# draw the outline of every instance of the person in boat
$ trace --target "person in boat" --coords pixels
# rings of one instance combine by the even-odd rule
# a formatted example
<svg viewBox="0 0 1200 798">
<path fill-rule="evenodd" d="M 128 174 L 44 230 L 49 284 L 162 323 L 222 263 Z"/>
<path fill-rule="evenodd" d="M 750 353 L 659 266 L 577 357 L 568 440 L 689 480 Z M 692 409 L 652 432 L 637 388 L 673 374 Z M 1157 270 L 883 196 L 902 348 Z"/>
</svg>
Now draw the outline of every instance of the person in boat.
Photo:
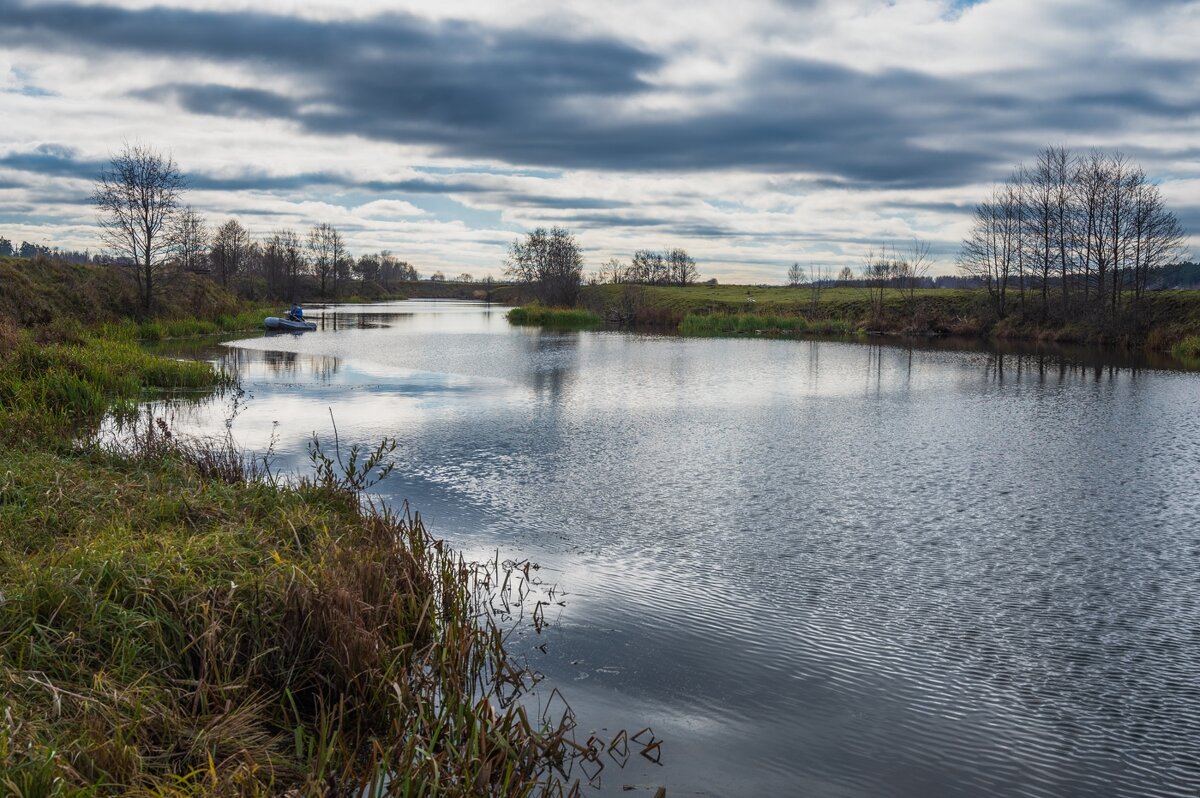
<svg viewBox="0 0 1200 798">
<path fill-rule="evenodd" d="M 287 318 L 292 321 L 303 322 L 304 320 L 302 307 L 297 303 L 293 303 L 292 308 L 288 311 Z"/>
</svg>

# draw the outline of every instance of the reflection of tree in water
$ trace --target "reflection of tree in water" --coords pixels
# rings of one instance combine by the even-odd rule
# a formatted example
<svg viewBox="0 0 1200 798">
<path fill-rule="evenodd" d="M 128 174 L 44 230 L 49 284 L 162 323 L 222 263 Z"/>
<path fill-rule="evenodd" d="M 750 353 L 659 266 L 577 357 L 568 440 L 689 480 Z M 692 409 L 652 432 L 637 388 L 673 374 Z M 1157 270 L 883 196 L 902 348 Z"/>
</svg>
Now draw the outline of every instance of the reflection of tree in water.
<svg viewBox="0 0 1200 798">
<path fill-rule="evenodd" d="M 526 349 L 531 355 L 530 359 L 534 366 L 531 376 L 532 387 L 537 394 L 553 400 L 558 400 L 574 380 L 577 373 L 577 359 L 581 333 L 575 332 L 553 332 L 537 331 L 526 337 Z"/>
<path fill-rule="evenodd" d="M 227 347 L 219 360 L 219 365 L 228 371 L 239 374 L 243 373 L 251 365 L 261 361 L 261 357 L 257 351 L 236 347 Z"/>
<path fill-rule="evenodd" d="M 328 383 L 340 368 L 340 359 L 332 356 L 314 355 L 285 351 L 270 350 L 262 353 L 262 360 L 273 376 L 311 376 L 322 382 Z"/>
<path fill-rule="evenodd" d="M 882 395 L 882 382 L 883 364 L 885 349 L 877 343 L 871 342 L 866 345 L 866 368 L 865 372 L 867 377 L 866 389 L 867 395 Z"/>
<path fill-rule="evenodd" d="M 1128 353 L 1090 352 L 1083 350 L 1075 353 L 1025 352 L 992 352 L 986 359 L 984 373 L 987 382 L 998 384 L 1011 383 L 1060 384 L 1070 381 L 1113 382 L 1123 375 L 1135 379 L 1147 367 L 1143 359 Z"/>
<path fill-rule="evenodd" d="M 298 368 L 298 360 L 297 353 L 284 351 L 265 351 L 262 359 L 271 373 L 277 376 L 282 375 L 295 375 Z"/>
<path fill-rule="evenodd" d="M 1146 350 L 1082 345 L 1069 343 L 990 340 L 974 338 L 883 338 L 875 337 L 866 342 L 866 346 L 877 349 L 904 349 L 911 354 L 917 352 L 973 352 L 986 354 L 991 358 L 1003 356 L 1009 358 L 1001 365 L 1006 375 L 1017 367 L 1017 358 L 1023 358 L 1023 363 L 1036 362 L 1037 357 L 1044 358 L 1047 369 L 1061 359 L 1070 367 L 1091 368 L 1094 376 L 1111 369 L 1160 369 L 1189 370 L 1186 365 L 1165 353 Z"/>
<path fill-rule="evenodd" d="M 991 384 L 1043 384 L 1088 381 L 1095 383 L 1114 383 L 1122 379 L 1136 379 L 1143 371 L 1166 368 L 1179 370 L 1180 366 L 1173 358 L 1159 353 L 1122 349 L 1053 344 L 1036 345 L 1020 342 L 993 342 L 969 340 L 937 340 L 925 341 L 872 339 L 857 345 L 861 352 L 865 392 L 869 395 L 882 395 L 886 382 L 889 393 L 910 388 L 919 352 L 978 352 L 985 356 L 981 359 L 984 382 Z M 815 378 L 819 370 L 819 341 L 811 341 L 810 345 L 808 373 Z M 885 369 L 894 379 L 884 380 Z"/>
<path fill-rule="evenodd" d="M 376 329 L 389 327 L 401 320 L 406 316 L 410 317 L 414 314 L 380 313 L 340 313 L 327 311 L 313 320 L 317 322 L 319 331 L 333 331 L 355 329 Z"/>
<path fill-rule="evenodd" d="M 251 376 L 257 372 L 276 377 L 288 377 L 311 376 L 322 382 L 329 382 L 340 369 L 341 363 L 339 358 L 330 356 L 314 355 L 283 350 L 259 350 L 236 347 L 226 349 L 217 360 L 217 365 L 242 377 Z"/>
</svg>

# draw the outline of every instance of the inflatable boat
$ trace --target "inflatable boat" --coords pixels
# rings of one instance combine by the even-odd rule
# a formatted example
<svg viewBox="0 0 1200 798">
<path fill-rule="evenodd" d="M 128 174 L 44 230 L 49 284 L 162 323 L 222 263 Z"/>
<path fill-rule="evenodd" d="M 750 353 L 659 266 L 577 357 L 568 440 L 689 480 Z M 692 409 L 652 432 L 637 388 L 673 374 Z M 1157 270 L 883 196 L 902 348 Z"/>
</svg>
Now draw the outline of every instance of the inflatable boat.
<svg viewBox="0 0 1200 798">
<path fill-rule="evenodd" d="M 302 321 L 296 321 L 288 318 L 271 316 L 265 318 L 264 325 L 269 330 L 293 331 L 298 332 L 316 330 L 317 326 L 314 322 Z"/>
</svg>

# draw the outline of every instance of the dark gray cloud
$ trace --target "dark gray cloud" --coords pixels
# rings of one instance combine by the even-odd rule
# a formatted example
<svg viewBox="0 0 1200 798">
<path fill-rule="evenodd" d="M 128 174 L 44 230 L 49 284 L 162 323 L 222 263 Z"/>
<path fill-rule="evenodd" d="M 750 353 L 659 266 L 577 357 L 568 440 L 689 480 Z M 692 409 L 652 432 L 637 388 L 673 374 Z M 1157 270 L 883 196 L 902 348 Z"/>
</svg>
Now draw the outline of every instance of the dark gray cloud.
<svg viewBox="0 0 1200 798">
<path fill-rule="evenodd" d="M 107 164 L 102 162 L 80 159 L 74 150 L 65 146 L 42 144 L 31 150 L 12 152 L 0 158 L 0 167 L 22 172 L 29 172 L 48 176 L 90 180 L 94 180 Z"/>
<path fill-rule="evenodd" d="M 607 210 L 628 208 L 633 207 L 633 203 L 627 201 L 578 196 L 566 197 L 544 196 L 533 196 L 509 194 L 504 197 L 505 204 L 536 208 L 553 209 Z"/>
<path fill-rule="evenodd" d="M 637 98 L 653 90 L 645 77 L 664 63 L 662 57 L 613 38 L 576 36 L 553 28 L 507 30 L 460 22 L 435 23 L 399 13 L 359 20 L 319 21 L 274 14 L 156 8 L 133 10 L 106 6 L 0 0 L 0 42 L 60 50 L 165 55 L 240 64 L 287 78 L 305 87 L 294 96 L 263 88 L 171 81 L 136 93 L 143 100 L 172 103 L 197 114 L 284 119 L 316 133 L 359 135 L 386 141 L 430 146 L 443 155 L 537 167 L 653 171 L 746 169 L 764 172 L 811 173 L 842 187 L 938 187 L 996 176 L 1029 154 L 967 142 L 994 140 L 993 133 L 1046 130 L 1049 139 L 1097 129 L 1120 130 L 1144 118 L 1187 119 L 1200 112 L 1200 97 L 1177 99 L 1155 89 L 1193 80 L 1194 63 L 1101 53 L 1079 55 L 1070 68 L 1092 67 L 1113 80 L 1079 81 L 1079 89 L 1035 89 L 1048 76 L 1028 73 L 945 79 L 902 68 L 865 72 L 812 60 L 768 58 L 738 82 L 740 89 L 725 107 L 693 115 L 655 113 L 636 118 L 588 108 L 603 101 Z M 247 175 L 243 178 L 196 178 L 196 188 L 284 188 L 301 185 L 339 185 L 337 176 L 305 175 L 283 178 Z M 434 180 L 375 184 L 376 191 L 487 191 L 466 179 L 456 187 Z M 539 207 L 566 207 L 567 200 L 525 200 Z M 937 147 L 927 143 L 950 129 L 956 134 Z M 41 161 L 45 172 L 64 166 L 48 156 Z"/>
<path fill-rule="evenodd" d="M 256 190 L 261 191 L 285 191 L 304 188 L 328 188 L 336 190 L 364 190 L 376 192 L 397 192 L 421 194 L 472 193 L 495 192 L 496 188 L 468 180 L 452 178 L 420 178 L 401 180 L 359 180 L 347 175 L 333 172 L 306 172 L 289 175 L 276 175 L 250 170 L 231 175 L 214 175 L 201 172 L 187 172 L 186 177 L 189 187 L 199 190 L 230 191 Z M 90 181 L 95 180 L 108 165 L 107 161 L 80 158 L 76 149 L 54 144 L 42 144 L 30 150 L 12 152 L 0 157 L 0 168 L 55 177 L 63 177 Z M 23 185 L 13 182 L 10 187 Z"/>
<path fill-rule="evenodd" d="M 238 88 L 213 84 L 195 84 L 185 85 L 165 84 L 150 89 L 132 92 L 132 96 L 144 99 L 159 101 L 171 100 L 190 108 L 198 113 L 227 117 L 289 117 L 296 113 L 296 101 L 272 92 L 255 89 Z"/>
</svg>

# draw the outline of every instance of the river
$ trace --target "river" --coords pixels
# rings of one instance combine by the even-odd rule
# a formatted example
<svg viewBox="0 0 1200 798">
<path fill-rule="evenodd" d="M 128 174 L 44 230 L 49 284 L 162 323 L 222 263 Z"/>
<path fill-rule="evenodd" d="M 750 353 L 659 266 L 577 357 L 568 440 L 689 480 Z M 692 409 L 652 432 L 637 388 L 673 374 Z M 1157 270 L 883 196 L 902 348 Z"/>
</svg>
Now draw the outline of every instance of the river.
<svg viewBox="0 0 1200 798">
<path fill-rule="evenodd" d="M 332 414 L 343 446 L 395 436 L 397 469 L 375 491 L 420 510 L 431 531 L 476 557 L 532 558 L 560 591 L 545 631 L 512 642 L 547 679 L 539 693 L 558 686 L 579 715 L 581 737 L 649 726 L 663 743 L 661 765 L 635 755 L 600 772 L 599 795 L 649 795 L 661 783 L 671 796 L 1197 796 L 1200 786 L 1200 375 L 1084 353 L 1001 353 L 981 349 L 807 340 L 695 339 L 616 332 L 559 333 L 509 326 L 496 305 L 415 301 L 313 311 L 323 329 L 303 335 L 255 335 L 203 354 L 239 372 L 245 395 L 170 408 L 176 428 L 193 432 L 231 430 L 236 442 L 260 453 L 272 445 L 277 469 L 303 469 L 311 432 L 330 443 Z"/>
</svg>

